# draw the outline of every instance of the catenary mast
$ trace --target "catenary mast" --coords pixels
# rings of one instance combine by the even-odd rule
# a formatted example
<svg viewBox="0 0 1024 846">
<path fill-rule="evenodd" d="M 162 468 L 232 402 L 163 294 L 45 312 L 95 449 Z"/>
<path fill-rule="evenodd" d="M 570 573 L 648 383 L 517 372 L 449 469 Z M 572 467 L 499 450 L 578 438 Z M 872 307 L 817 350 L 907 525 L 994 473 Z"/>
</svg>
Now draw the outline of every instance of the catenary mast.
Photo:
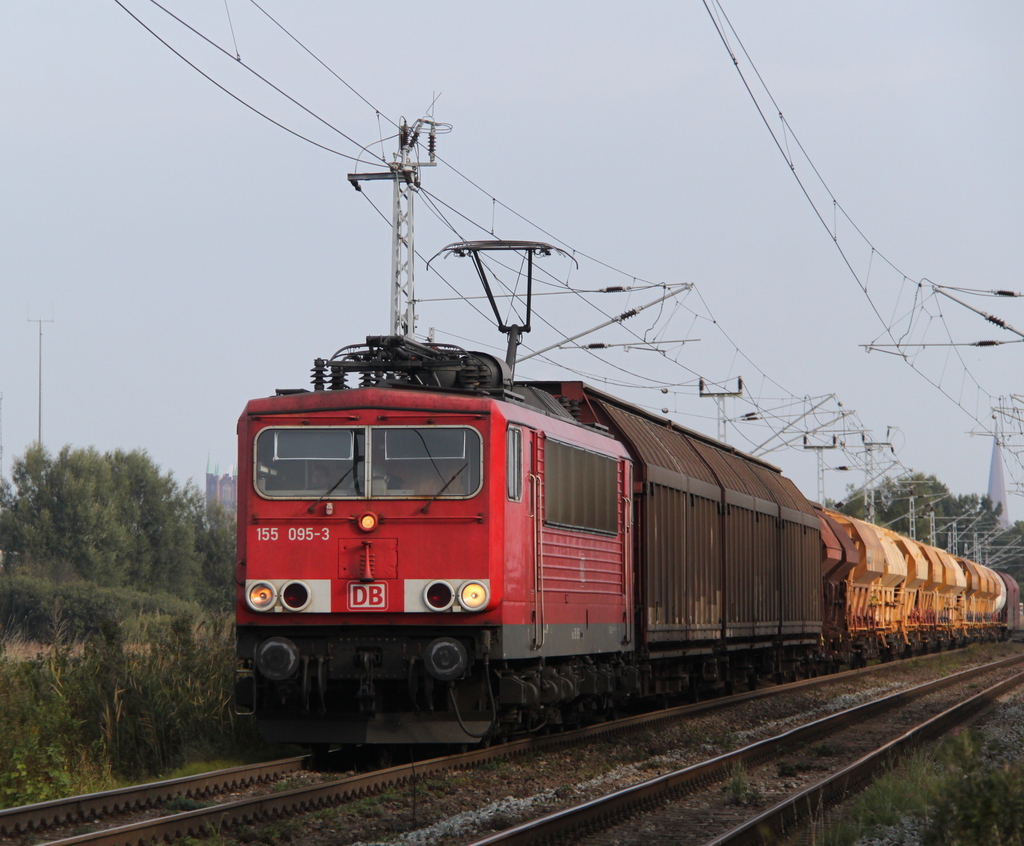
<svg viewBox="0 0 1024 846">
<path fill-rule="evenodd" d="M 399 126 L 399 148 L 387 172 L 351 173 L 347 177 L 356 190 L 362 191 L 361 181 L 390 179 L 393 183 L 391 294 L 391 316 L 390 335 L 414 339 L 416 318 L 415 311 L 414 276 L 415 253 L 414 242 L 414 196 L 420 185 L 419 167 L 435 166 L 436 135 L 450 131 L 451 125 L 439 123 L 430 118 L 420 118 L 410 126 L 402 117 Z M 428 162 L 417 161 L 417 152 L 420 135 L 425 130 L 428 136 Z"/>
</svg>

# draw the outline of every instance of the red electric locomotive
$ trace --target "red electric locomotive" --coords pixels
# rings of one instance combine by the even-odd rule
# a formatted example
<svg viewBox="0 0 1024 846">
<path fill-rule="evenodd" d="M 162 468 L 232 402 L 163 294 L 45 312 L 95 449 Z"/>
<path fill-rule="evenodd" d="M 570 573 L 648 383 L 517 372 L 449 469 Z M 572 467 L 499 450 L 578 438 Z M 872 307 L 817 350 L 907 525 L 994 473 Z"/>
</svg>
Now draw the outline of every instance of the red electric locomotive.
<svg viewBox="0 0 1024 846">
<path fill-rule="evenodd" d="M 238 705 L 253 710 L 267 739 L 303 744 L 428 742 L 465 743 L 550 720 L 581 719 L 637 685 L 632 663 L 622 660 L 634 649 L 631 519 L 631 464 L 623 446 L 599 427 L 582 425 L 547 393 L 524 388 L 511 393 L 507 367 L 492 356 L 386 337 L 367 339 L 367 345 L 316 364 L 313 391 L 289 392 L 249 402 L 239 422 Z M 344 377 L 355 371 L 367 386 L 342 391 Z"/>
</svg>

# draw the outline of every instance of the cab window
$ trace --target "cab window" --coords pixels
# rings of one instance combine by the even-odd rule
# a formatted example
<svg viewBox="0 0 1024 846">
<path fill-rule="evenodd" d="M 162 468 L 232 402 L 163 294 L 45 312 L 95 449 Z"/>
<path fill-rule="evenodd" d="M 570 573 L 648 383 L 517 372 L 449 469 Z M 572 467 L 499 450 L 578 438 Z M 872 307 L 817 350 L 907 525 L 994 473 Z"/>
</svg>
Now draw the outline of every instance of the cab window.
<svg viewBox="0 0 1024 846">
<path fill-rule="evenodd" d="M 295 498 L 319 497 L 333 488 L 332 496 L 343 497 L 361 496 L 364 489 L 365 432 L 361 429 L 303 427 L 299 428 L 263 429 L 256 438 L 256 488 L 262 494 L 269 497 Z"/>
<path fill-rule="evenodd" d="M 480 490 L 482 481 L 482 438 L 472 427 L 285 427 L 263 429 L 255 439 L 255 483 L 257 491 L 264 497 L 285 499 L 464 498 L 473 496 Z"/>
<path fill-rule="evenodd" d="M 477 493 L 481 481 L 481 441 L 478 431 L 467 427 L 417 427 L 385 428 L 371 428 L 372 481 L 371 497 L 444 498 L 464 498 Z"/>
</svg>

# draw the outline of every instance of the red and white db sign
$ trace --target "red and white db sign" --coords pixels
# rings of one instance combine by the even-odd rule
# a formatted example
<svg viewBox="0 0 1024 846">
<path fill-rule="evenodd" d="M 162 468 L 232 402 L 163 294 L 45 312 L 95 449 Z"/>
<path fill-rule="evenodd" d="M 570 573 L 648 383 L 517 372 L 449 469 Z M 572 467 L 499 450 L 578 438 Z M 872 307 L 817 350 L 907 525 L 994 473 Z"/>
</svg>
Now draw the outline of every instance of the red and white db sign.
<svg viewBox="0 0 1024 846">
<path fill-rule="evenodd" d="M 387 610 L 387 584 L 383 582 L 375 582 L 373 583 L 350 583 L 348 589 L 348 605 L 350 610 Z"/>
</svg>

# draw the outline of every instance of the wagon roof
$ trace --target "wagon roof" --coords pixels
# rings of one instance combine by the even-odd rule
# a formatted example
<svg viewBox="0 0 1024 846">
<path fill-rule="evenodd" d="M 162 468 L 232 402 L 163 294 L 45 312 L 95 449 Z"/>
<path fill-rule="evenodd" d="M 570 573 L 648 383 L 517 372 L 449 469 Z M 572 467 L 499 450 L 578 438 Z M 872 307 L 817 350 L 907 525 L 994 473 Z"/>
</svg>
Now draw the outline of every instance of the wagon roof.
<svg viewBox="0 0 1024 846">
<path fill-rule="evenodd" d="M 660 468 L 672 477 L 698 480 L 708 485 L 743 494 L 809 515 L 814 515 L 811 506 L 792 481 L 782 475 L 779 468 L 759 458 L 742 453 L 703 434 L 686 428 L 581 382 L 559 382 L 555 383 L 533 383 L 534 387 L 556 396 L 578 401 L 583 421 L 607 425 L 627 444 L 641 465 L 638 478 L 645 479 L 655 475 L 666 479 L 665 473 L 650 474 L 651 468 Z"/>
</svg>

